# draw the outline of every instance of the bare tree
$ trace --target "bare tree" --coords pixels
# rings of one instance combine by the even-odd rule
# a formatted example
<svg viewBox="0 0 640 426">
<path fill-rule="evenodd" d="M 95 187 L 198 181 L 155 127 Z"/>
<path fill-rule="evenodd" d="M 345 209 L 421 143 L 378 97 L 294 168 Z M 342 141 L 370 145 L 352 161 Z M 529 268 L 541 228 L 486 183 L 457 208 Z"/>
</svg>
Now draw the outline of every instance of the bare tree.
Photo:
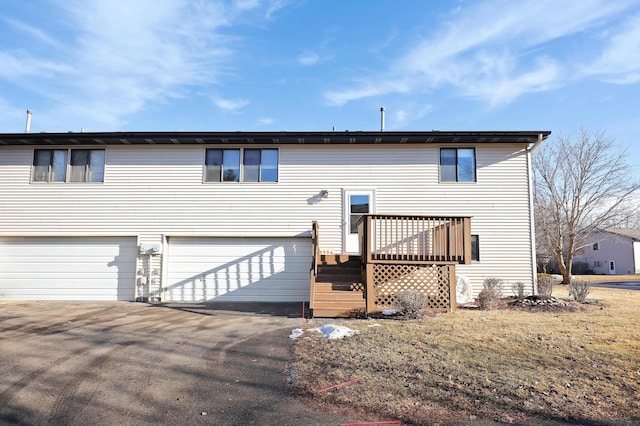
<svg viewBox="0 0 640 426">
<path fill-rule="evenodd" d="M 586 246 L 587 242 L 598 230 L 619 225 L 632 218 L 638 213 L 638 204 L 633 195 L 640 189 L 640 182 L 634 180 L 631 168 L 626 160 L 626 152 L 617 150 L 612 140 L 605 136 L 603 132 L 593 132 L 583 129 L 574 136 L 559 136 L 554 140 L 540 146 L 533 154 L 534 184 L 534 196 L 536 239 L 539 245 L 556 260 L 565 284 L 570 282 L 573 257 L 576 251 Z"/>
</svg>

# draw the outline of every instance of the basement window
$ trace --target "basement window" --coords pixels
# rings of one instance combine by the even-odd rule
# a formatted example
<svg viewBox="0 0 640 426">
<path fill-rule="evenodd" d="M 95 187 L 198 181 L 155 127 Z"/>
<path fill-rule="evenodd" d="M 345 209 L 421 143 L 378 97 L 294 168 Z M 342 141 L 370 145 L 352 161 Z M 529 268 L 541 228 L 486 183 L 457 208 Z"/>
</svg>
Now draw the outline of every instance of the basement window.
<svg viewBox="0 0 640 426">
<path fill-rule="evenodd" d="M 440 148 L 440 182 L 476 182 L 476 163 L 475 148 Z"/>
<path fill-rule="evenodd" d="M 68 182 L 104 182 L 105 150 L 73 149 L 35 149 L 34 154 L 32 173 L 32 182 L 59 182 L 63 183 Z"/>
<path fill-rule="evenodd" d="M 252 148 L 241 149 L 206 149 L 205 158 L 205 182 L 278 182 L 278 149 L 258 149 Z"/>
</svg>

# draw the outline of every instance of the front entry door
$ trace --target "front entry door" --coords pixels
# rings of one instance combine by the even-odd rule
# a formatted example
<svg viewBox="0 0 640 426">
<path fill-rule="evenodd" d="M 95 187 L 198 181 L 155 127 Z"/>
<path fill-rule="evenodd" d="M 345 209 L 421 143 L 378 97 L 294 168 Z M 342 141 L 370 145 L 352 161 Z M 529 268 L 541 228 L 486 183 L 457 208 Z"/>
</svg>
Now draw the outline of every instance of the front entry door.
<svg viewBox="0 0 640 426">
<path fill-rule="evenodd" d="M 344 253 L 359 253 L 359 242 L 357 226 L 358 219 L 364 214 L 374 213 L 374 202 L 373 191 L 344 191 L 344 229 L 343 233 L 344 237 Z"/>
<path fill-rule="evenodd" d="M 615 261 L 609 261 L 609 273 L 610 275 L 614 275 L 616 274 L 616 270 Z"/>
</svg>

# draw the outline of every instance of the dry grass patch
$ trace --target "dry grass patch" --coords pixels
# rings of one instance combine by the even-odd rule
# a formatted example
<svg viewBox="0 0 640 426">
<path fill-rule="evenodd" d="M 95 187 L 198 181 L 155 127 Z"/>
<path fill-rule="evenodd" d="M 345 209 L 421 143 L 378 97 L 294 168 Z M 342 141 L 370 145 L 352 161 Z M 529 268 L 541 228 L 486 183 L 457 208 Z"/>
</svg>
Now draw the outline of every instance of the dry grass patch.
<svg viewBox="0 0 640 426">
<path fill-rule="evenodd" d="M 298 340 L 293 348 L 296 390 L 317 402 L 337 405 L 382 416 L 397 418 L 416 424 L 462 424 L 474 418 L 507 422 L 533 422 L 543 420 L 570 420 L 589 421 L 640 420 L 640 292 L 594 288 L 589 297 L 600 299 L 602 306 L 589 305 L 575 312 L 531 312 L 516 310 L 475 311 L 463 310 L 416 321 L 352 320 L 340 324 L 359 330 L 361 334 L 342 340 L 327 340 L 310 333 Z M 356 378 L 360 380 L 329 392 L 317 393 L 321 389 Z M 554 296 L 566 297 L 566 285 L 554 288 Z"/>
</svg>

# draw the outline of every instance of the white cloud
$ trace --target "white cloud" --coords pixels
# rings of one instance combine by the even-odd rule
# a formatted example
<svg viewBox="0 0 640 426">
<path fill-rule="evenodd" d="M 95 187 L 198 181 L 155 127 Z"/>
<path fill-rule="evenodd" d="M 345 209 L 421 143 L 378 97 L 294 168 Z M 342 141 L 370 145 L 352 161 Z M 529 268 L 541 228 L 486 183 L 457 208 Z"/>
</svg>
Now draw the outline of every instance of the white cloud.
<svg viewBox="0 0 640 426">
<path fill-rule="evenodd" d="M 591 64 L 585 64 L 582 69 L 585 74 L 590 75 L 599 75 L 607 81 L 620 84 L 630 84 L 640 82 L 640 16 L 633 16 L 624 23 L 610 38 L 606 47 L 600 56 Z"/>
<path fill-rule="evenodd" d="M 81 127 L 103 130 L 122 128 L 129 117 L 150 104 L 161 103 L 190 95 L 192 89 L 199 85 L 211 86 L 219 83 L 222 77 L 231 73 L 225 65 L 233 55 L 234 40 L 223 35 L 222 31 L 242 17 L 242 11 L 228 9 L 227 3 L 220 1 L 195 2 L 179 0 L 130 0 L 122 1 L 70 0 L 54 4 L 61 9 L 53 12 L 69 26 L 64 30 L 71 35 L 64 45 L 33 27 L 15 20 L 7 22 L 14 27 L 33 36 L 36 41 L 50 46 L 49 52 L 34 48 L 31 53 L 0 48 L 0 76 L 44 97 L 53 105 L 50 110 L 40 112 L 39 122 L 47 131 L 64 130 Z M 244 100 L 221 99 L 216 103 L 221 109 L 236 110 L 249 103 Z M 250 7 L 250 2 L 243 2 L 244 7 Z"/>
<path fill-rule="evenodd" d="M 319 55 L 314 52 L 308 51 L 303 53 L 298 56 L 298 61 L 301 65 L 308 66 L 313 65 L 319 63 L 321 59 Z"/>
<path fill-rule="evenodd" d="M 591 0 L 564 3 L 551 0 L 535 0 L 514 2 L 509 0 L 493 0 L 455 11 L 450 19 L 432 30 L 433 35 L 420 40 L 399 57 L 391 61 L 391 65 L 381 73 L 350 84 L 348 89 L 327 91 L 324 95 L 331 104 L 342 105 L 348 102 L 369 97 L 398 93 L 425 93 L 441 86 L 448 86 L 457 90 L 460 95 L 475 98 L 494 106 L 506 104 L 527 93 L 548 90 L 562 84 L 567 77 L 560 71 L 567 66 L 561 63 L 561 58 L 550 58 L 548 54 L 536 55 L 538 49 L 543 50 L 545 43 L 564 37 L 570 37 L 592 28 L 596 28 L 608 19 L 616 16 L 634 2 L 629 1 L 611 2 L 604 0 Z"/>
<path fill-rule="evenodd" d="M 0 126 L 10 132 L 20 132 L 24 131 L 26 122 L 26 109 L 21 109 L 13 107 L 6 99 L 0 97 Z"/>
<path fill-rule="evenodd" d="M 239 9 L 240 10 L 248 10 L 257 8 L 260 4 L 260 0 L 234 0 L 233 4 L 234 4 L 235 8 Z"/>
<path fill-rule="evenodd" d="M 386 127 L 389 128 L 401 128 L 409 123 L 417 121 L 423 118 L 430 113 L 432 109 L 432 105 L 420 105 L 413 104 L 409 105 L 405 105 L 403 108 L 393 111 L 392 112 L 392 119 Z"/>
<path fill-rule="evenodd" d="M 274 123 L 274 120 L 270 118 L 262 118 L 258 120 L 258 123 L 262 125 L 270 125 Z"/>
<path fill-rule="evenodd" d="M 242 99 L 230 99 L 214 98 L 212 100 L 218 108 L 229 111 L 236 111 L 241 109 L 250 104 L 249 100 Z"/>
<path fill-rule="evenodd" d="M 272 0 L 268 2 L 268 4 L 265 16 L 268 19 L 272 19 L 276 12 L 288 6 L 292 1 L 293 0 Z"/>
<path fill-rule="evenodd" d="M 2 65 L 0 68 L 0 77 L 13 80 L 28 76 L 44 76 L 49 78 L 61 73 L 67 73 L 71 71 L 72 67 L 63 63 L 53 61 L 37 59 L 24 51 L 20 51 L 13 53 L 9 53 L 0 51 L 0 62 Z"/>
<path fill-rule="evenodd" d="M 26 23 L 16 19 L 5 18 L 4 20 L 13 27 L 40 41 L 52 46 L 56 47 L 60 47 L 61 43 L 57 40 L 49 35 L 39 28 L 30 25 Z"/>
</svg>

